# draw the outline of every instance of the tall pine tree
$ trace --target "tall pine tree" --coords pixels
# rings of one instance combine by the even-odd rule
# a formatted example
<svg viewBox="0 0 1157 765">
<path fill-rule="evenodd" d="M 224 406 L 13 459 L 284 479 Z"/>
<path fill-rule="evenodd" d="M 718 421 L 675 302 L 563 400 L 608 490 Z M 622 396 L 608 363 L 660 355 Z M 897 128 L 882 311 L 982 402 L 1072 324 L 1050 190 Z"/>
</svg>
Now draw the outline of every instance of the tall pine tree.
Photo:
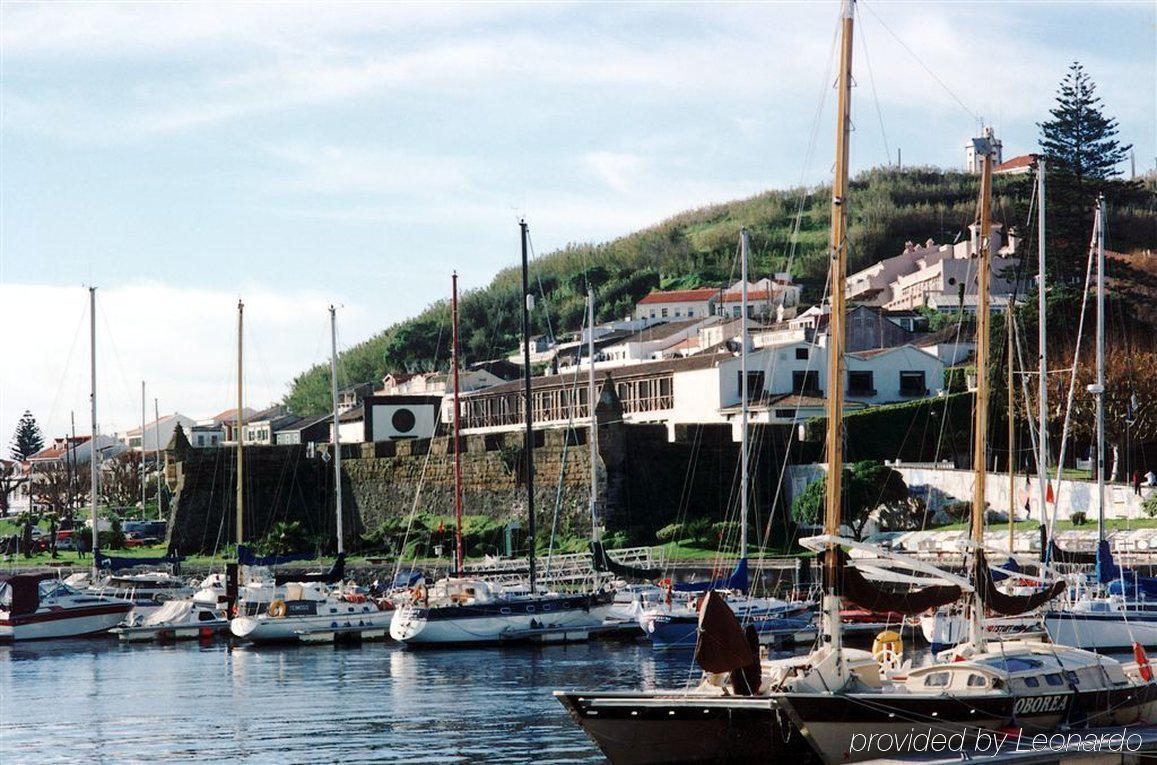
<svg viewBox="0 0 1157 765">
<path fill-rule="evenodd" d="M 26 410 L 18 423 L 11 445 L 11 455 L 14 460 L 23 461 L 43 448 L 44 442 L 39 426 L 30 411 Z"/>
<path fill-rule="evenodd" d="M 1049 160 L 1063 165 L 1074 177 L 1079 186 L 1084 179 L 1105 179 L 1120 175 L 1117 166 L 1127 158 L 1132 145 L 1122 145 L 1116 138 L 1118 131 L 1117 119 L 1104 116 L 1100 97 L 1095 95 L 1096 87 L 1080 63 L 1074 61 L 1059 87 L 1056 106 L 1049 111 L 1053 119 L 1038 124 L 1041 130 L 1040 145 Z"/>
</svg>

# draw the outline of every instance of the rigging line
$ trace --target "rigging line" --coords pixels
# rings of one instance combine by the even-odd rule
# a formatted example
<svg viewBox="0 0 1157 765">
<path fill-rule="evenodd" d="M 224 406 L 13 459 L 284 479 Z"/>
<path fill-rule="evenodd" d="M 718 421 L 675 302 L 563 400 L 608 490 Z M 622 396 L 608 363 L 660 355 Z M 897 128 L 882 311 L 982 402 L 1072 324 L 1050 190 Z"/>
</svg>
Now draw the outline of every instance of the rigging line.
<svg viewBox="0 0 1157 765">
<path fill-rule="evenodd" d="M 1061 443 L 1057 461 L 1054 495 L 1054 511 L 1051 515 L 1048 535 L 1051 540 L 1055 535 L 1055 525 L 1059 511 L 1059 500 L 1060 484 L 1066 452 L 1079 362 L 1080 352 L 1090 291 L 1093 267 L 1096 252 L 1095 243 L 1090 243 L 1088 255 L 1085 281 L 1082 297 L 1082 303 L 1079 318 L 1076 342 L 1074 346 L 1073 361 L 1070 373 L 1070 379 L 1065 408 L 1065 416 L 1062 426 Z"/>
<path fill-rule="evenodd" d="M 580 365 L 576 363 L 570 389 L 570 404 L 568 408 L 568 418 L 563 445 L 559 475 L 556 491 L 555 505 L 553 513 L 546 562 L 543 577 L 549 576 L 551 566 L 560 508 L 562 503 L 562 499 L 570 440 L 570 434 L 576 432 L 574 425 L 575 411 L 578 405 L 578 398 L 577 394 Z M 585 313 L 580 331 L 587 326 Z M 588 406 L 594 406 L 594 401 L 588 401 Z M 593 369 L 594 360 L 592 356 L 590 363 Z M 592 464 L 589 468 L 593 471 L 596 467 Z M 581 350 L 577 360 L 581 361 Z M 588 330 L 593 333 L 593 326 Z M 589 439 L 595 434 L 588 434 Z"/>
<path fill-rule="evenodd" d="M 60 400 L 66 380 L 74 379 L 69 373 L 82 325 L 88 313 L 87 301 L 85 307 L 79 312 L 73 338 L 68 353 L 65 358 L 65 364 L 61 375 L 48 412 L 48 416 L 45 420 L 46 424 L 54 419 L 57 406 Z"/>
<path fill-rule="evenodd" d="M 867 9 L 877 21 L 916 62 L 961 108 L 967 114 L 979 125 L 983 122 L 979 115 L 972 111 L 956 93 L 927 66 L 923 61 L 883 20 L 868 3 L 862 0 L 858 5 Z"/>
<path fill-rule="evenodd" d="M 548 336 L 552 342 L 555 340 L 550 314 L 550 307 L 549 300 L 542 284 L 542 268 L 535 268 L 535 275 L 543 305 L 543 314 L 546 320 Z M 527 227 L 527 242 L 530 253 L 529 262 L 536 262 L 538 257 L 535 251 L 529 227 Z"/>
<path fill-rule="evenodd" d="M 867 70 L 874 103 L 880 127 L 882 140 L 884 145 L 885 153 L 885 166 L 891 166 L 891 154 L 888 140 L 881 106 L 874 80 L 874 75 L 870 60 L 866 43 L 865 26 L 861 24 L 859 38 L 860 48 L 862 49 Z"/>
</svg>

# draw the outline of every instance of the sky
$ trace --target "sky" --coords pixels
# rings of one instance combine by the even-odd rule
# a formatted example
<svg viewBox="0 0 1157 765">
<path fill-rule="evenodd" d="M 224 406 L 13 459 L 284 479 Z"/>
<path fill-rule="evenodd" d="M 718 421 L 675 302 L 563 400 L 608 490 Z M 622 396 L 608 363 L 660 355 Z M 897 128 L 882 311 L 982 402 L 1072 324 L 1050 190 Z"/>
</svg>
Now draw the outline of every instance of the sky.
<svg viewBox="0 0 1157 765">
<path fill-rule="evenodd" d="M 75 411 L 78 433 L 89 432 L 87 285 L 97 285 L 98 422 L 104 433 L 139 424 L 141 379 L 161 409 L 204 418 L 233 402 L 237 300 L 246 300 L 247 403 L 258 407 L 281 398 L 294 375 L 328 354 L 328 305 L 338 305 L 340 345 L 346 347 L 448 295 L 451 271 L 459 271 L 463 290 L 479 287 L 517 258 L 517 218 L 527 217 L 536 252 L 622 235 L 689 208 L 831 177 L 836 2 L 666 3 L 37 3 L 0 3 L 0 322 L 6 338 L 0 360 L 0 446 L 6 446 L 22 411 L 32 409 L 48 436 L 64 434 Z M 856 26 L 852 172 L 885 163 L 902 150 L 904 165 L 961 166 L 965 141 L 983 124 L 993 124 L 1008 157 L 1032 151 L 1059 81 L 1074 58 L 1085 64 L 1143 171 L 1157 158 L 1157 3 L 923 2 L 860 2 Z"/>
</svg>

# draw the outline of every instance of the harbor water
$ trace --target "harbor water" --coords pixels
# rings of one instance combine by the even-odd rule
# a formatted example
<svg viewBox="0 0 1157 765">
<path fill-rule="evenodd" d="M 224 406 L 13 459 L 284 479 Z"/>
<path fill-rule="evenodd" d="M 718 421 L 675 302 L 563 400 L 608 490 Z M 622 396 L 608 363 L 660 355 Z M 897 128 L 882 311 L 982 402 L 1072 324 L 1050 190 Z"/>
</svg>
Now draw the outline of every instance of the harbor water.
<svg viewBox="0 0 1157 765">
<path fill-rule="evenodd" d="M 230 647 L 226 642 L 122 645 L 112 638 L 0 645 L 0 746 L 5 764 L 65 762 L 223 762 L 560 763 L 603 762 L 601 755 L 550 694 L 553 689 L 572 687 L 632 688 L 682 686 L 695 672 L 691 652 L 656 653 L 646 644 L 596 642 L 563 646 L 454 650 L 407 650 L 394 643 L 370 643 L 362 646 Z"/>
</svg>

